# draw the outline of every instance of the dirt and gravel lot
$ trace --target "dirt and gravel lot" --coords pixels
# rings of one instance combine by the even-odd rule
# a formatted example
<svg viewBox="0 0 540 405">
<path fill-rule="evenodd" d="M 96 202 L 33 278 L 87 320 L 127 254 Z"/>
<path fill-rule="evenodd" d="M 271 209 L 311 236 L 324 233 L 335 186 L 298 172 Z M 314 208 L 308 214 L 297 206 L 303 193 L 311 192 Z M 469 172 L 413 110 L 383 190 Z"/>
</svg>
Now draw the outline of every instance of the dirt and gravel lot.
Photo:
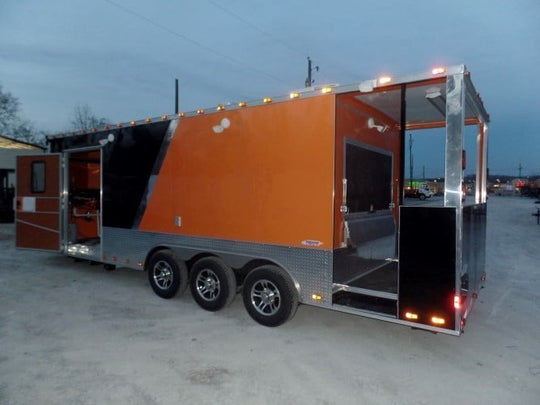
<svg viewBox="0 0 540 405">
<path fill-rule="evenodd" d="M 237 296 L 231 306 L 218 313 L 205 312 L 194 303 L 188 294 L 166 301 L 153 294 L 144 273 L 120 268 L 113 272 L 51 253 L 22 251 L 14 249 L 14 225 L 0 224 L 0 404 L 240 404 L 449 404 L 464 403 L 487 404 L 540 404 L 540 229 L 531 213 L 537 209 L 532 199 L 493 196 L 489 201 L 487 279 L 462 337 L 437 335 L 393 324 L 301 305 L 294 319 L 279 328 L 262 327 L 250 319 Z"/>
</svg>

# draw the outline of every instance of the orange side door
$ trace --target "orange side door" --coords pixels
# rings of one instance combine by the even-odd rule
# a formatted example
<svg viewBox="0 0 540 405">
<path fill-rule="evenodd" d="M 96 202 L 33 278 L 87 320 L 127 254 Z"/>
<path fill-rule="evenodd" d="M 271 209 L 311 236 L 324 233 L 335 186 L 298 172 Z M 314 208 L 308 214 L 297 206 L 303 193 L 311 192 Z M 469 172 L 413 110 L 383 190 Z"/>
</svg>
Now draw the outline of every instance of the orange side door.
<svg viewBox="0 0 540 405">
<path fill-rule="evenodd" d="M 20 248 L 59 251 L 61 247 L 61 172 L 60 155 L 49 155 L 18 156 L 16 170 L 16 246 Z"/>
</svg>

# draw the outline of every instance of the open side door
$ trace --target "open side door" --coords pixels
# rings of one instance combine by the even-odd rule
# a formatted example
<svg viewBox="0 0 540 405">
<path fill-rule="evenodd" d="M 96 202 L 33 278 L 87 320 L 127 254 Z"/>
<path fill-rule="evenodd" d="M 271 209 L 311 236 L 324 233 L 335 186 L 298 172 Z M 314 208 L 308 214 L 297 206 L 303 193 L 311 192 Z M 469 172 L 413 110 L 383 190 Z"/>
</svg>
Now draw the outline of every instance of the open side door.
<svg viewBox="0 0 540 405">
<path fill-rule="evenodd" d="M 61 191 L 61 157 L 58 153 L 49 155 L 18 156 L 16 170 L 16 247 L 23 248 L 57 251 L 61 250 Z"/>
</svg>

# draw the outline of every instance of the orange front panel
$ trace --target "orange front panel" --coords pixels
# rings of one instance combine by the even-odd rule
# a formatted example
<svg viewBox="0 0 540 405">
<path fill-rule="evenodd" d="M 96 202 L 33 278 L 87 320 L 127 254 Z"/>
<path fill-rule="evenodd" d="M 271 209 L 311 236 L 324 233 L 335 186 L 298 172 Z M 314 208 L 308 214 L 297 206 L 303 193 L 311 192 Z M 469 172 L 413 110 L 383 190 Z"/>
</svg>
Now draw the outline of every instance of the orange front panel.
<svg viewBox="0 0 540 405">
<path fill-rule="evenodd" d="M 22 248 L 60 250 L 60 155 L 37 155 L 35 156 L 17 156 L 17 178 L 16 199 L 17 203 L 16 220 L 16 246 Z M 32 174 L 36 163 L 40 168 L 40 175 Z M 40 177 L 39 182 L 32 177 Z"/>
<path fill-rule="evenodd" d="M 334 96 L 320 97 L 248 108 L 181 119 L 162 167 L 140 227 L 143 230 L 294 246 L 314 246 L 329 250 L 332 244 Z"/>
<path fill-rule="evenodd" d="M 18 221 L 17 225 L 16 240 L 16 246 L 20 248 L 27 248 L 49 250 L 59 250 L 59 232 L 53 232 L 48 229 L 44 229 L 24 223 Z M 43 222 L 50 222 L 58 224 L 59 219 L 58 215 L 51 215 L 50 219 Z"/>
</svg>

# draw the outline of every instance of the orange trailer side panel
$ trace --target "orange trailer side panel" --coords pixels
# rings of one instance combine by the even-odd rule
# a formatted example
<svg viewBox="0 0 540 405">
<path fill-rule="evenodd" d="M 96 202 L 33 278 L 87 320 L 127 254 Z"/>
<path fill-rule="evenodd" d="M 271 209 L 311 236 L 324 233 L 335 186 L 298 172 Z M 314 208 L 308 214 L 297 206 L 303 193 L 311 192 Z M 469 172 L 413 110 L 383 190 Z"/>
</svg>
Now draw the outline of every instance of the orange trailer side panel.
<svg viewBox="0 0 540 405">
<path fill-rule="evenodd" d="M 310 246 L 331 250 L 333 233 L 334 103 L 334 95 L 259 106 L 181 119 L 170 145 L 140 225 L 141 230 L 292 246 Z"/>
</svg>

